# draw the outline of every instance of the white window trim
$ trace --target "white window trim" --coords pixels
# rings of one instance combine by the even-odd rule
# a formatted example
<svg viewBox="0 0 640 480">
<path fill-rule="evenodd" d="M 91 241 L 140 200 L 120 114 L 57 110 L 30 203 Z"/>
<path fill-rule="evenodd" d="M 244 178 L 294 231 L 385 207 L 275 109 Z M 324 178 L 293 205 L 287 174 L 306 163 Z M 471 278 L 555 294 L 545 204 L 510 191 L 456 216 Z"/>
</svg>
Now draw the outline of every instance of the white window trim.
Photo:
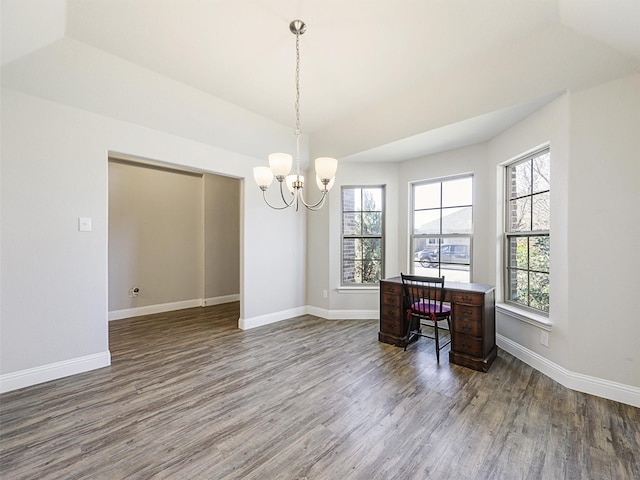
<svg viewBox="0 0 640 480">
<path fill-rule="evenodd" d="M 342 193 L 345 189 L 351 189 L 358 188 L 362 189 L 373 188 L 380 188 L 382 192 L 382 208 L 381 212 L 382 218 L 382 230 L 380 236 L 382 244 L 381 281 L 385 276 L 386 252 L 385 242 L 386 244 L 386 228 L 385 224 L 386 210 L 386 184 L 377 184 L 373 185 L 342 185 L 340 197 L 340 222 L 341 226 L 340 253 L 340 283 L 336 290 L 340 293 L 365 293 L 372 290 L 379 291 L 379 284 L 368 283 L 364 284 L 353 283 L 347 284 L 343 284 L 343 244 L 344 238 L 343 219 L 344 209 Z"/>
<path fill-rule="evenodd" d="M 475 215 L 474 205 L 475 193 L 475 175 L 472 171 L 455 175 L 439 177 L 427 180 L 410 182 L 409 186 L 410 194 L 410 199 L 409 240 L 408 270 L 415 275 L 415 266 L 413 254 L 415 241 L 415 237 L 426 238 L 450 238 L 454 237 L 465 238 L 469 238 L 469 281 L 464 283 L 473 283 L 474 280 L 473 275 L 473 252 L 474 236 L 473 215 Z M 453 180 L 466 178 L 470 177 L 472 181 L 472 232 L 468 234 L 461 234 L 457 233 L 453 234 L 425 234 L 415 235 L 415 228 L 414 224 L 415 218 L 415 199 L 414 190 L 415 186 L 420 185 L 434 183 L 440 183 Z"/>
<path fill-rule="evenodd" d="M 370 293 L 379 291 L 379 285 L 365 285 L 361 286 L 341 286 L 337 288 L 337 291 L 342 294 L 365 293 L 369 292 Z"/>
<path fill-rule="evenodd" d="M 496 311 L 512 318 L 532 325 L 546 331 L 551 331 L 553 325 L 549 318 L 530 311 L 519 308 L 511 304 L 503 303 L 496 303 Z"/>
<path fill-rule="evenodd" d="M 507 231 L 506 223 L 508 216 L 508 210 L 507 206 L 509 201 L 507 187 L 508 178 L 504 172 L 512 165 L 519 162 L 528 157 L 531 157 L 545 150 L 551 151 L 551 147 L 550 142 L 546 142 L 510 159 L 499 166 L 503 175 L 502 180 L 503 185 L 502 196 L 500 200 L 502 203 L 502 225 L 504 240 L 502 244 L 502 251 L 503 255 L 500 274 L 502 286 L 502 295 L 504 295 L 504 303 L 496 304 L 496 308 L 498 311 L 498 305 L 505 306 L 504 313 L 518 319 L 536 326 L 544 325 L 548 325 L 550 330 L 552 324 L 548 319 L 550 312 L 539 311 L 533 307 L 529 307 L 514 301 L 506 300 L 509 291 L 507 266 L 508 262 L 507 256 L 508 254 L 507 247 L 509 235 L 511 232 Z M 546 232 L 550 239 L 550 226 Z"/>
</svg>

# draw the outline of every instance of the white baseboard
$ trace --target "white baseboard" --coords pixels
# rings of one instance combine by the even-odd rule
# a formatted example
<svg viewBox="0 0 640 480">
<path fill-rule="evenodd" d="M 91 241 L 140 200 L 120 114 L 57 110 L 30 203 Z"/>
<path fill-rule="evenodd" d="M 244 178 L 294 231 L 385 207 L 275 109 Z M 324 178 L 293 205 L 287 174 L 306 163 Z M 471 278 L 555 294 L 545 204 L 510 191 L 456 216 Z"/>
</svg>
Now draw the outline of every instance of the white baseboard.
<svg viewBox="0 0 640 480">
<path fill-rule="evenodd" d="M 379 319 L 379 310 L 329 310 L 311 306 L 306 306 L 306 313 L 312 315 L 326 319 L 333 320 L 356 320 Z"/>
<path fill-rule="evenodd" d="M 297 316 L 304 315 L 306 311 L 305 307 L 296 307 L 298 308 L 291 309 L 258 316 L 249 318 L 240 318 L 238 322 L 238 328 L 245 330 L 273 323 L 292 318 Z"/>
<path fill-rule="evenodd" d="M 496 338 L 498 346 L 520 360 L 566 387 L 570 389 L 631 405 L 640 408 L 640 388 L 582 374 L 570 371 L 513 341 L 497 333 Z"/>
<path fill-rule="evenodd" d="M 203 305 L 203 299 L 194 299 L 190 300 L 151 305 L 126 309 L 111 311 L 108 314 L 109 321 L 132 317 L 160 313 L 177 310 L 196 307 Z"/>
<path fill-rule="evenodd" d="M 212 297 L 204 299 L 196 299 L 152 305 L 112 311 L 108 312 L 108 317 L 109 321 L 114 320 L 171 311 L 202 306 L 209 306 L 238 301 L 241 299 L 238 293 L 233 295 L 229 295 L 216 297 Z"/>
<path fill-rule="evenodd" d="M 227 303 L 240 301 L 240 294 L 233 294 L 235 295 L 230 295 L 215 297 L 207 298 L 202 301 L 203 306 L 209 306 L 222 304 Z"/>
<path fill-rule="evenodd" d="M 110 351 L 95 354 L 54 363 L 6 374 L 0 376 L 0 393 L 2 393 L 37 384 L 69 376 L 100 368 L 106 367 L 111 365 Z"/>
<path fill-rule="evenodd" d="M 245 319 L 239 318 L 238 327 L 243 330 L 278 322 L 302 315 L 307 314 L 330 320 L 338 320 L 345 319 L 349 320 L 372 319 L 379 319 L 379 310 L 329 310 L 311 306 L 306 306 Z"/>
</svg>

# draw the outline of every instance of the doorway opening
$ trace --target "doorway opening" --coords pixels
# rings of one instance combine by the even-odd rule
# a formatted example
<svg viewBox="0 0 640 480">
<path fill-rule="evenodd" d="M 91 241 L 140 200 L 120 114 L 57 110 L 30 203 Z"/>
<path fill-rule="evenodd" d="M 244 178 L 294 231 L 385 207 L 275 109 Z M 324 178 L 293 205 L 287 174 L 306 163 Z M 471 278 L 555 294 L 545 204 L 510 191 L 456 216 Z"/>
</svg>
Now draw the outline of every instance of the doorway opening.
<svg viewBox="0 0 640 480">
<path fill-rule="evenodd" d="M 241 211 L 241 179 L 119 156 L 108 157 L 109 185 L 108 266 L 108 300 L 109 320 L 113 320 L 187 308 L 240 301 Z"/>
</svg>

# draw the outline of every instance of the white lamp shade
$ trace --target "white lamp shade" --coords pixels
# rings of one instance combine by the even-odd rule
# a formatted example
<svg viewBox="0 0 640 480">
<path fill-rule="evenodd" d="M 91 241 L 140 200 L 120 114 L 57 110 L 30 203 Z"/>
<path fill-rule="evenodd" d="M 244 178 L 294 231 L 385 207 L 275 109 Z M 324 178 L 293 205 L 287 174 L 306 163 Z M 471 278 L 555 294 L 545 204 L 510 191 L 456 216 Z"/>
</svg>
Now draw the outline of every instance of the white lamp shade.
<svg viewBox="0 0 640 480">
<path fill-rule="evenodd" d="M 273 180 L 273 175 L 272 171 L 269 167 L 263 166 L 254 167 L 253 172 L 254 178 L 258 186 L 268 188 Z"/>
<path fill-rule="evenodd" d="M 289 191 L 290 191 L 293 195 L 294 191 L 293 183 L 299 178 L 303 185 L 304 183 L 304 176 L 300 175 L 290 175 L 286 177 L 286 184 Z"/>
<path fill-rule="evenodd" d="M 317 175 L 322 179 L 330 179 L 334 178 L 337 170 L 337 161 L 335 158 L 327 157 L 320 157 L 315 160 L 315 167 Z"/>
<path fill-rule="evenodd" d="M 269 155 L 269 165 L 274 175 L 283 177 L 288 175 L 291 169 L 292 163 L 292 157 L 290 154 L 282 153 L 273 153 Z"/>
<path fill-rule="evenodd" d="M 317 175 L 316 176 L 316 183 L 318 187 L 321 191 L 325 191 L 325 187 L 322 182 L 321 178 Z M 329 191 L 333 186 L 335 182 L 335 177 L 329 181 L 329 182 L 326 187 L 326 190 Z"/>
</svg>

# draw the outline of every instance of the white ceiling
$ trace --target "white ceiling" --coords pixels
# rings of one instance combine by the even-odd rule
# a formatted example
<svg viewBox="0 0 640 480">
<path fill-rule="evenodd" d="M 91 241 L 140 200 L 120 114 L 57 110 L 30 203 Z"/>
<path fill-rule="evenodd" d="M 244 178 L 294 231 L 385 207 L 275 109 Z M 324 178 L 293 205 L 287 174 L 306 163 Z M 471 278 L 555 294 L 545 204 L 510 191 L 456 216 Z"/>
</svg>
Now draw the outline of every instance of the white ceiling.
<svg viewBox="0 0 640 480">
<path fill-rule="evenodd" d="M 287 27 L 295 17 L 304 20 L 309 28 L 301 38 L 301 110 L 303 131 L 309 135 L 312 148 L 350 160 L 400 160 L 489 139 L 566 90 L 584 88 L 640 69 L 640 0 L 143 0 L 2 0 L 2 62 L 3 66 L 65 37 L 86 44 L 293 128 L 295 39 Z"/>
</svg>

